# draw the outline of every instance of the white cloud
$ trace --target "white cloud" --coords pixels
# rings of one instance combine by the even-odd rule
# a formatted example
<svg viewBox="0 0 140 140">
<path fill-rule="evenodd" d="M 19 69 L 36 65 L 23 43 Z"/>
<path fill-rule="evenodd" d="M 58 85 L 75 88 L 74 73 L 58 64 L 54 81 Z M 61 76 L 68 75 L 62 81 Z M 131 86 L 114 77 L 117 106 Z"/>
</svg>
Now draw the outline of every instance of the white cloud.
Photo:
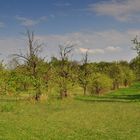
<svg viewBox="0 0 140 140">
<path fill-rule="evenodd" d="M 123 1 L 117 0 L 111 0 L 107 1 L 101 2 L 95 4 L 91 4 L 89 5 L 89 9 L 90 11 L 95 12 L 99 15 L 108 16 L 114 17 L 116 19 L 120 21 L 134 21 L 132 22 L 140 21 L 140 0 L 121 0 Z"/>
<path fill-rule="evenodd" d="M 70 33 L 62 35 L 55 35 L 37 36 L 37 37 L 40 41 L 45 42 L 46 42 L 47 46 L 47 52 L 49 52 L 49 56 L 56 55 L 57 57 L 58 51 L 59 53 L 58 46 L 59 44 L 63 44 L 68 41 L 74 42 L 72 43 L 75 44 L 75 55 L 73 55 L 75 59 L 80 58 L 80 55 L 88 50 L 89 53 L 91 57 L 91 60 L 98 60 L 96 61 L 103 60 L 118 60 L 120 59 L 129 60 L 135 56 L 136 56 L 136 53 L 132 50 L 131 49 L 133 45 L 131 41 L 136 35 L 140 36 L 140 30 L 131 30 L 120 32 L 122 31 L 112 30 L 104 30 L 106 31 L 101 31 L 93 32 L 95 31 L 87 32 L 80 32 Z"/>
<path fill-rule="evenodd" d="M 58 56 L 59 52 L 59 50 L 58 45 L 61 44 L 72 42 L 73 44 L 77 44 L 75 46 L 75 50 L 73 56 L 74 59 L 81 59 L 81 53 L 85 53 L 88 49 L 90 60 L 98 61 L 105 60 L 107 61 L 124 59 L 125 60 L 129 60 L 136 56 L 136 53 L 132 50 L 131 49 L 133 45 L 131 41 L 136 35 L 140 36 L 140 30 L 130 30 L 122 32 L 115 30 L 106 30 L 108 31 L 88 32 L 80 32 L 70 33 L 62 35 L 41 35 L 35 36 L 36 38 L 37 39 L 44 43 L 46 47 L 45 46 L 42 55 L 44 56 L 48 55 L 47 59 L 48 58 L 52 56 Z M 16 53 L 20 51 L 21 49 L 24 53 L 27 43 L 25 39 L 13 37 L 8 37 L 10 38 L 5 38 L 0 40 L 0 53 L 2 53 L 2 56 L 7 56 L 10 54 Z"/>
<path fill-rule="evenodd" d="M 0 22 L 0 28 L 6 27 L 4 26 L 6 25 L 2 22 Z"/>
<path fill-rule="evenodd" d="M 83 48 L 79 48 L 79 51 L 82 53 L 86 53 L 87 52 L 93 54 L 102 54 L 110 52 L 120 52 L 121 50 L 121 48 L 120 47 L 108 46 L 108 47 L 100 49 L 96 48 L 92 49 Z"/>
<path fill-rule="evenodd" d="M 121 50 L 121 48 L 120 47 L 108 46 L 109 47 L 105 48 L 106 51 L 111 52 L 120 52 Z"/>
<path fill-rule="evenodd" d="M 0 55 L 1 53 L 0 58 L 5 60 L 7 61 L 8 59 L 12 54 L 19 53 L 19 52 L 21 49 L 24 53 L 25 49 L 24 46 L 26 45 L 24 40 L 20 38 L 16 37 L 8 37 L 0 39 Z"/>
<path fill-rule="evenodd" d="M 80 52 L 85 53 L 89 51 L 87 48 L 79 48 Z"/>
<path fill-rule="evenodd" d="M 36 25 L 42 22 L 47 20 L 47 17 L 45 16 L 40 17 L 40 18 L 35 20 L 23 17 L 19 16 L 16 16 L 16 19 L 21 22 L 21 25 L 28 27 Z"/>
<path fill-rule="evenodd" d="M 93 54 L 104 54 L 104 49 L 96 49 L 98 48 L 94 49 L 90 49 L 84 48 L 79 48 L 79 51 L 82 53 L 86 53 L 87 52 Z"/>
</svg>

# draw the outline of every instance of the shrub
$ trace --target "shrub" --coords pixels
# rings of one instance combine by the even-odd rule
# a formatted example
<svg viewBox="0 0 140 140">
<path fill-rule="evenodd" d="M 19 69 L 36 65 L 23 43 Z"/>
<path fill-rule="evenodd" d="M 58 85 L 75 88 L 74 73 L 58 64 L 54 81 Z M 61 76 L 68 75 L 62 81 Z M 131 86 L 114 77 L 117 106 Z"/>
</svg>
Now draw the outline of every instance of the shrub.
<svg viewBox="0 0 140 140">
<path fill-rule="evenodd" d="M 90 92 L 90 93 L 95 94 L 99 94 L 104 92 L 110 90 L 112 85 L 112 81 L 109 77 L 104 74 L 96 73 L 97 74 L 93 74 L 90 80 L 89 88 L 88 88 Z"/>
</svg>

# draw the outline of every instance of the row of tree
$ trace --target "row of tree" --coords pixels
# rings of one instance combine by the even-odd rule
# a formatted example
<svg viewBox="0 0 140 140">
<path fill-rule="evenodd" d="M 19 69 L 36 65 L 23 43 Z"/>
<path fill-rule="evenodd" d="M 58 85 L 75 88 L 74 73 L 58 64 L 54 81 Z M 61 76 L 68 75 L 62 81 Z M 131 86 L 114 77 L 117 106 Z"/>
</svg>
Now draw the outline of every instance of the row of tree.
<svg viewBox="0 0 140 140">
<path fill-rule="evenodd" d="M 59 90 L 59 94 L 62 99 L 70 95 L 70 89 L 76 89 L 76 87 L 82 87 L 84 95 L 91 94 L 96 94 L 98 95 L 102 93 L 106 92 L 110 90 L 115 90 L 121 87 L 126 87 L 130 85 L 135 80 L 140 80 L 140 41 L 139 43 L 136 37 L 133 41 L 135 49 L 139 55 L 129 63 L 126 61 L 113 62 L 109 62 L 89 63 L 88 60 L 88 50 L 84 56 L 82 62 L 72 61 L 69 60 L 69 57 L 74 48 L 74 45 L 68 45 L 59 46 L 59 58 L 53 56 L 49 62 L 39 56 L 40 51 L 43 45 L 36 41 L 34 37 L 34 33 L 30 31 L 27 31 L 28 46 L 28 50 L 26 54 L 13 54 L 13 59 L 11 65 L 14 65 L 11 70 L 4 67 L 3 63 L 1 61 L 0 70 L 0 94 L 17 94 L 25 91 L 27 93 L 29 90 L 33 96 L 35 100 L 39 100 L 42 93 L 42 91 L 48 92 L 51 88 Z"/>
</svg>

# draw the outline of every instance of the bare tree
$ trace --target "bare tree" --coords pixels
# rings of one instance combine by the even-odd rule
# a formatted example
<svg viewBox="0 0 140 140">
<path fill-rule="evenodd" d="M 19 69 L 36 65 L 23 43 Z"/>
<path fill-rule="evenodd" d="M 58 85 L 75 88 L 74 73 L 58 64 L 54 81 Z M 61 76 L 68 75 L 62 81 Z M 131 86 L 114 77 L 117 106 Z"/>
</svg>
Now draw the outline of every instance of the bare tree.
<svg viewBox="0 0 140 140">
<path fill-rule="evenodd" d="M 39 57 L 39 53 L 40 53 L 42 49 L 42 45 L 44 45 L 37 42 L 39 41 L 35 40 L 34 36 L 34 32 L 29 30 L 27 30 L 26 33 L 28 44 L 28 49 L 27 53 L 24 54 L 20 52 L 19 54 L 13 54 L 14 57 L 20 59 L 22 59 L 23 60 L 26 65 L 27 63 L 28 70 L 31 77 L 35 79 L 36 82 L 38 78 L 37 75 L 37 68 Z M 39 85 L 37 81 L 35 85 L 34 85 L 36 92 L 35 99 L 38 100 L 39 100 L 41 94 L 40 87 L 40 83 Z"/>
<path fill-rule="evenodd" d="M 71 73 L 71 64 L 68 59 L 73 49 L 74 45 L 65 44 L 64 46 L 60 45 L 59 46 L 60 62 L 60 67 L 58 72 L 59 82 L 60 94 L 61 98 L 69 96 L 68 95 L 68 85 L 70 81 L 71 75 L 70 77 Z"/>
</svg>

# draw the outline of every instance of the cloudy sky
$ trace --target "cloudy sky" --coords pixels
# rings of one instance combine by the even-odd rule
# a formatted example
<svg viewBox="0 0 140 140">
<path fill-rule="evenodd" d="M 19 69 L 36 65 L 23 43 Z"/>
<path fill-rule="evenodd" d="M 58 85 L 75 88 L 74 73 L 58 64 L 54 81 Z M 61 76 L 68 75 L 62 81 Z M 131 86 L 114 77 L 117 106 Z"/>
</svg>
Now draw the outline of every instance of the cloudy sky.
<svg viewBox="0 0 140 140">
<path fill-rule="evenodd" d="M 89 59 L 92 61 L 101 61 L 126 60 L 130 60 L 136 56 L 136 53 L 131 49 L 133 45 L 131 41 L 136 35 L 140 36 L 140 0 L 0 0 L 0 59 L 3 59 L 7 60 L 11 54 L 16 53 L 21 51 L 25 53 L 27 44 L 25 35 L 23 35 L 27 29 L 34 30 L 37 40 L 44 43 L 44 50 L 42 53 L 43 56 L 47 56 L 48 60 L 52 56 L 56 56 L 58 53 L 58 45 L 69 44 L 76 44 L 73 53 L 73 59 L 80 60 L 82 54 L 88 50 L 89 54 Z"/>
</svg>

